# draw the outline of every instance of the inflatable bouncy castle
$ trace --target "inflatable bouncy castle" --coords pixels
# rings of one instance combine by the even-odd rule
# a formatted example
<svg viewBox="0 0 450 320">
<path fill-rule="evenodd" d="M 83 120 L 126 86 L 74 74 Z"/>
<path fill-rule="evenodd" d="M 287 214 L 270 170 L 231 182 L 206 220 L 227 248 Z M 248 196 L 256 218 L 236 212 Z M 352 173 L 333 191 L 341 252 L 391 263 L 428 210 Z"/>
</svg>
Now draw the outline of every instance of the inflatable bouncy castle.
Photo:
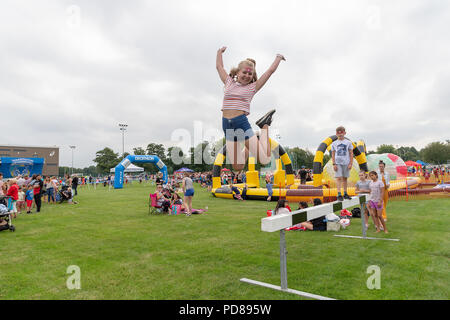
<svg viewBox="0 0 450 320">
<path fill-rule="evenodd" d="M 314 159 L 313 170 L 313 181 L 302 185 L 299 179 L 295 179 L 291 161 L 287 153 L 279 143 L 270 139 L 272 154 L 276 160 L 276 169 L 274 175 L 273 193 L 271 199 L 273 201 L 283 198 L 289 201 L 310 201 L 315 198 L 319 198 L 324 202 L 336 201 L 337 191 L 335 187 L 334 171 L 330 162 L 323 166 L 323 157 L 325 152 L 330 149 L 331 143 L 337 139 L 336 135 L 327 138 L 319 145 Z M 358 175 L 360 170 L 367 172 L 378 169 L 379 160 L 383 160 L 390 175 L 391 181 L 389 193 L 408 188 L 416 188 L 419 184 L 420 178 L 406 177 L 407 168 L 402 159 L 394 154 L 374 154 L 366 156 L 365 144 L 362 140 L 357 143 L 352 142 L 354 158 L 349 180 L 349 186 L 354 185 L 359 179 Z M 221 185 L 220 173 L 226 158 L 226 151 L 225 146 L 217 156 L 213 168 L 213 183 L 212 194 L 216 197 L 233 199 L 237 190 L 245 199 L 264 200 L 268 198 L 268 189 L 261 186 L 259 172 L 255 170 L 256 159 L 249 156 L 248 169 L 246 176 L 246 184 Z M 348 192 L 351 197 L 355 195 L 354 187 L 349 187 Z"/>
</svg>

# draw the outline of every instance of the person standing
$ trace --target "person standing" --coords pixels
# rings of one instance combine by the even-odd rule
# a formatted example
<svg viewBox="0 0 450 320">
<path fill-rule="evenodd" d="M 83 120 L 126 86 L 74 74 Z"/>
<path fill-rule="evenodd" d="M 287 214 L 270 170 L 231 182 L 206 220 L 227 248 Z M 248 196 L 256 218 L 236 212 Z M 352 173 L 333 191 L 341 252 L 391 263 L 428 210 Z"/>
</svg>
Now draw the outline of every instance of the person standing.
<svg viewBox="0 0 450 320">
<path fill-rule="evenodd" d="M 347 193 L 347 179 L 349 176 L 353 161 L 353 146 L 351 142 L 347 139 L 345 139 L 346 130 L 343 126 L 339 126 L 336 130 L 336 134 L 338 139 L 333 142 L 331 146 L 332 154 L 332 158 L 333 168 L 335 172 L 336 181 L 337 189 L 337 201 L 343 201 L 343 199 L 351 199 Z M 344 193 L 342 198 L 341 191 L 341 187 L 343 187 Z"/>
<path fill-rule="evenodd" d="M 25 195 L 25 199 L 27 208 L 27 214 L 31 214 L 31 211 L 33 203 L 34 194 L 33 190 L 33 186 L 31 184 L 27 186 L 27 190 Z"/>
<path fill-rule="evenodd" d="M 301 166 L 301 168 L 299 172 L 301 183 L 302 184 L 306 184 L 306 180 L 308 172 L 307 171 L 305 167 L 306 166 Z"/>
<path fill-rule="evenodd" d="M 74 194 L 72 195 L 76 196 L 77 194 L 77 189 L 79 181 L 79 179 L 76 174 L 75 174 L 72 180 L 72 189 Z"/>
<path fill-rule="evenodd" d="M 22 175 L 19 175 L 17 180 L 17 184 L 19 188 L 24 186 L 26 182 L 26 181 L 23 177 Z"/>
<path fill-rule="evenodd" d="M 43 185 L 42 176 L 38 174 L 35 179 L 33 187 L 33 191 L 36 208 L 36 212 L 39 213 L 41 208 L 41 198 L 42 194 L 41 192 L 43 189 Z"/>
<path fill-rule="evenodd" d="M 9 182 L 9 187 L 7 192 L 7 196 L 11 197 L 9 201 L 10 201 L 10 206 L 9 204 L 10 209 L 14 215 L 14 218 L 17 218 L 17 200 L 19 199 L 18 195 L 19 191 L 16 179 L 11 179 Z"/>
<path fill-rule="evenodd" d="M 185 204 L 186 216 L 190 216 L 192 213 L 192 199 L 194 195 L 194 191 L 193 182 L 191 178 L 189 177 L 189 173 L 187 172 L 184 174 L 185 176 L 182 182 L 182 186 L 184 194 L 184 201 L 183 201 Z"/>
<path fill-rule="evenodd" d="M 0 195 L 4 195 L 3 188 L 4 184 L 3 179 L 3 175 L 4 174 L 0 173 Z"/>
<path fill-rule="evenodd" d="M 274 179 L 272 174 L 269 172 L 267 172 L 265 176 L 266 187 L 268 191 L 268 196 L 267 201 L 271 201 L 271 200 L 273 193 L 273 183 Z"/>
<path fill-rule="evenodd" d="M 47 203 L 50 203 L 52 199 L 52 203 L 54 203 L 54 195 L 53 191 L 54 191 L 52 182 L 51 181 L 50 177 L 46 177 L 44 182 L 46 189 L 47 199 Z M 45 202 L 45 198 L 44 196 L 44 200 Z"/>
<path fill-rule="evenodd" d="M 385 171 L 385 164 L 381 159 L 379 162 L 379 169 L 377 173 L 381 178 L 381 182 L 382 181 L 384 185 L 383 200 L 382 218 L 386 221 L 387 221 L 386 207 L 388 200 L 389 196 L 388 195 L 388 190 L 390 186 L 390 178 L 389 173 Z"/>
<path fill-rule="evenodd" d="M 369 206 L 370 215 L 374 218 L 374 222 L 376 223 L 377 233 L 383 230 L 386 234 L 388 231 L 384 219 L 382 218 L 384 186 L 383 182 L 378 179 L 378 175 L 376 171 L 372 171 L 368 174 L 371 180 L 369 184 L 370 192 L 370 198 L 368 206 Z"/>
<path fill-rule="evenodd" d="M 355 185 L 355 193 L 356 195 L 363 194 L 367 194 L 366 201 L 366 202 L 362 204 L 363 206 L 365 220 L 365 224 L 366 230 L 368 227 L 368 216 L 370 215 L 369 211 L 369 207 L 368 205 L 370 198 L 370 181 L 372 180 L 367 180 L 367 175 L 365 171 L 361 170 L 359 173 L 359 177 L 360 179 Z M 377 225 L 374 216 L 372 216 L 372 220 L 373 220 L 375 226 Z"/>
</svg>

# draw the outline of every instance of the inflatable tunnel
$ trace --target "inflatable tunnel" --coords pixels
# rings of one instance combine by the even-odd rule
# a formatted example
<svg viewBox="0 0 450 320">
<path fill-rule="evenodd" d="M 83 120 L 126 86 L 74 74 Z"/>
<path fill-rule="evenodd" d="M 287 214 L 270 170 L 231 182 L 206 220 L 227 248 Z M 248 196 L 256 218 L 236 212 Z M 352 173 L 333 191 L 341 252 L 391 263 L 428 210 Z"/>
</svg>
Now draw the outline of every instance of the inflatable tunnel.
<svg viewBox="0 0 450 320">
<path fill-rule="evenodd" d="M 158 156 L 154 155 L 129 155 L 123 159 L 115 168 L 114 188 L 117 189 L 123 188 L 124 177 L 124 170 L 132 163 L 153 163 L 158 167 L 159 171 L 163 173 L 163 178 L 165 185 L 168 181 L 168 175 L 167 166 L 162 162 Z"/>
<path fill-rule="evenodd" d="M 277 142 L 269 138 L 272 155 L 275 157 L 277 169 L 274 173 L 274 185 L 284 188 L 288 185 L 292 185 L 296 182 L 291 160 L 283 147 Z M 217 197 L 232 198 L 233 193 L 228 186 L 222 186 L 221 181 L 221 170 L 226 158 L 226 146 L 224 146 L 216 157 L 213 167 L 212 180 L 213 178 L 212 194 Z M 260 189 L 259 173 L 255 169 L 256 159 L 250 156 L 248 162 L 248 170 L 246 173 L 246 184 L 249 189 L 247 194 L 248 198 L 253 199 L 265 197 L 261 191 L 266 189 Z M 233 184 L 237 187 L 242 188 L 244 184 Z M 284 164 L 285 170 L 281 169 Z"/>
</svg>

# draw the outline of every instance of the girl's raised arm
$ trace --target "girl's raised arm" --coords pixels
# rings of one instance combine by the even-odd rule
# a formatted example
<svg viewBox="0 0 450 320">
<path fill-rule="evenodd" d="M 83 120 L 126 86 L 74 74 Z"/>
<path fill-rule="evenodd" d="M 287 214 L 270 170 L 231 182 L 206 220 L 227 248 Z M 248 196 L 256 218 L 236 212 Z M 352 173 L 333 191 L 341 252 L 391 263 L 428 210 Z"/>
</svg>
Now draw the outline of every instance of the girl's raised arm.
<svg viewBox="0 0 450 320">
<path fill-rule="evenodd" d="M 219 76 L 223 83 L 225 83 L 228 75 L 224 68 L 223 63 L 222 55 L 223 53 L 226 49 L 226 47 L 222 47 L 217 51 L 216 64 L 216 68 L 219 74 Z"/>
<path fill-rule="evenodd" d="M 259 91 L 264 85 L 273 73 L 277 70 L 279 64 L 283 59 L 284 61 L 286 60 L 283 55 L 279 54 L 278 53 L 274 61 L 267 71 L 256 81 L 256 88 L 255 86 L 256 91 Z"/>
</svg>

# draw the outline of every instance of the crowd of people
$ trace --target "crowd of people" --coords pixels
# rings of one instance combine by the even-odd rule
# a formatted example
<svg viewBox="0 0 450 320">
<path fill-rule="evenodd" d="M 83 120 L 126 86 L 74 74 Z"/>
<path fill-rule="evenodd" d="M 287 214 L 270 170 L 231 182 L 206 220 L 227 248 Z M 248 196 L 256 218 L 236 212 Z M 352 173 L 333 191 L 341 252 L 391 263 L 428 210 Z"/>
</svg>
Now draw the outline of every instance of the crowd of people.
<svg viewBox="0 0 450 320">
<path fill-rule="evenodd" d="M 5 180 L 0 172 L 0 204 L 6 206 L 11 213 L 13 218 L 17 218 L 17 214 L 24 212 L 28 214 L 34 213 L 40 213 L 43 201 L 52 204 L 66 200 L 69 203 L 74 204 L 78 203 L 72 199 L 79 193 L 77 191 L 79 183 L 79 179 L 76 175 L 72 176 L 67 175 L 63 178 L 58 178 L 54 176 L 50 176 L 44 177 L 39 174 L 19 176 Z"/>
<path fill-rule="evenodd" d="M 168 183 L 164 184 L 162 174 L 157 174 L 154 178 L 156 185 L 156 206 L 166 213 L 171 214 L 176 214 L 184 212 L 188 218 L 193 213 L 192 200 L 195 192 L 193 183 L 194 183 L 190 173 L 186 172 L 182 174 L 178 173 L 173 175 L 168 179 Z M 185 197 L 181 198 L 180 193 Z"/>
</svg>

